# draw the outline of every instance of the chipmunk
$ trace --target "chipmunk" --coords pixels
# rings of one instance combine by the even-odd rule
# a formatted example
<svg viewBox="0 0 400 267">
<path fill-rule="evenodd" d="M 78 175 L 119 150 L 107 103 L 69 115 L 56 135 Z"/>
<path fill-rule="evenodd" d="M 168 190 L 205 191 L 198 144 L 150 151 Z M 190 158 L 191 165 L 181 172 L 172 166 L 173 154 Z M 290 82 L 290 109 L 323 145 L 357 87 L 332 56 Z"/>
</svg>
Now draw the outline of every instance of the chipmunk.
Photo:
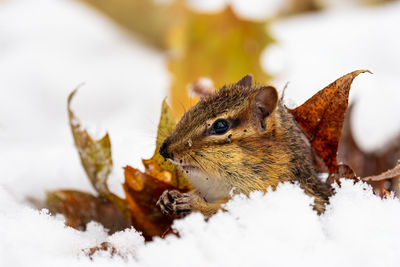
<svg viewBox="0 0 400 267">
<path fill-rule="evenodd" d="M 306 193 L 314 198 L 314 209 L 319 213 L 324 212 L 326 204 L 332 193 L 331 187 L 319 180 L 313 161 L 313 154 L 310 145 L 278 96 L 277 90 L 271 86 L 252 86 L 253 78 L 249 74 L 233 85 L 224 87 L 212 95 L 201 98 L 199 102 L 185 113 L 170 136 L 165 139 L 161 146 L 159 151 L 162 156 L 181 168 L 188 176 L 195 189 L 192 193 L 182 193 L 176 190 L 167 190 L 160 196 L 157 205 L 164 214 L 183 216 L 193 211 L 198 211 L 209 217 L 221 209 L 221 205 L 231 198 L 230 192 L 248 194 L 254 190 L 266 191 L 270 186 L 274 190 L 281 181 L 297 182 Z"/>
</svg>

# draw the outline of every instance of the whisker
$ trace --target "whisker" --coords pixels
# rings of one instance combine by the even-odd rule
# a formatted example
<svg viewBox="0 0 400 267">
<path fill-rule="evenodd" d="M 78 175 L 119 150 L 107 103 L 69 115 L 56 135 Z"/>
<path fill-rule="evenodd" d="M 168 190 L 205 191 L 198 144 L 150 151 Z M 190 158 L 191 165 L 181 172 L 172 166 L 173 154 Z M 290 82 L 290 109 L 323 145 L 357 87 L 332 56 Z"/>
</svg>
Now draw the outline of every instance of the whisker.
<svg viewBox="0 0 400 267">
<path fill-rule="evenodd" d="M 200 169 L 202 169 L 205 173 L 205 171 L 204 167 L 200 163 L 194 156 L 189 153 L 185 153 L 189 156 L 199 165 Z"/>
</svg>

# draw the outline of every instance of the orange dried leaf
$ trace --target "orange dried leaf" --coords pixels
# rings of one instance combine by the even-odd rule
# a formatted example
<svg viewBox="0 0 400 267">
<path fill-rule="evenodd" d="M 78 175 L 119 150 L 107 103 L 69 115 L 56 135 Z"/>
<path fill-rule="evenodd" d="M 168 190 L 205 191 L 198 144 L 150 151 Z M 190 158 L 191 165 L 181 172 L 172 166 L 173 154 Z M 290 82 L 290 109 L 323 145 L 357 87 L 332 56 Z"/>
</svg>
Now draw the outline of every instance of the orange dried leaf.
<svg viewBox="0 0 400 267">
<path fill-rule="evenodd" d="M 105 228 L 109 229 L 110 234 L 124 229 L 131 226 L 130 219 L 126 218 L 119 208 L 110 201 L 100 197 L 96 197 L 88 193 L 70 190 L 55 190 L 57 191 L 48 192 L 46 198 L 47 208 L 53 213 L 60 213 L 65 216 L 67 225 L 80 230 L 86 230 L 86 224 L 92 221 L 96 221 L 102 224 Z"/>
<path fill-rule="evenodd" d="M 317 156 L 321 158 L 327 167 L 330 173 L 335 173 L 337 169 L 337 152 L 343 126 L 345 113 L 347 109 L 349 93 L 352 81 L 355 77 L 361 73 L 371 71 L 365 70 L 357 70 L 341 77 L 317 93 L 303 104 L 295 109 L 289 110 L 292 114 L 309 140 Z"/>
<path fill-rule="evenodd" d="M 124 167 L 125 181 L 123 185 L 126 197 L 126 201 L 130 210 L 132 218 L 132 224 L 137 230 L 142 232 L 146 240 L 150 240 L 154 236 L 161 236 L 168 229 L 172 222 L 172 218 L 163 215 L 156 205 L 156 203 L 163 192 L 166 190 L 178 189 L 170 185 L 136 169 L 129 166 Z"/>
</svg>

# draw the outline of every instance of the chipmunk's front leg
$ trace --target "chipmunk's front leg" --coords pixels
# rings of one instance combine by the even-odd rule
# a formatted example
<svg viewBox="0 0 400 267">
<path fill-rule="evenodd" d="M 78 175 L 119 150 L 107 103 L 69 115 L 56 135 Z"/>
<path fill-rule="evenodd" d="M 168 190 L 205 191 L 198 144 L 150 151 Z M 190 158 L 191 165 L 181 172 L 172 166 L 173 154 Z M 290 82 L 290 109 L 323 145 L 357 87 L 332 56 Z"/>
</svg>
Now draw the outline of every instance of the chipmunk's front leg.
<svg viewBox="0 0 400 267">
<path fill-rule="evenodd" d="M 194 211 L 197 211 L 202 213 L 208 217 L 216 213 L 221 207 L 221 203 L 209 203 L 205 201 L 202 197 L 197 194 L 193 192 L 186 193 L 182 193 L 176 190 L 166 190 L 160 197 L 157 203 L 157 205 L 165 215 L 173 215 L 175 214 L 182 217 Z"/>
</svg>

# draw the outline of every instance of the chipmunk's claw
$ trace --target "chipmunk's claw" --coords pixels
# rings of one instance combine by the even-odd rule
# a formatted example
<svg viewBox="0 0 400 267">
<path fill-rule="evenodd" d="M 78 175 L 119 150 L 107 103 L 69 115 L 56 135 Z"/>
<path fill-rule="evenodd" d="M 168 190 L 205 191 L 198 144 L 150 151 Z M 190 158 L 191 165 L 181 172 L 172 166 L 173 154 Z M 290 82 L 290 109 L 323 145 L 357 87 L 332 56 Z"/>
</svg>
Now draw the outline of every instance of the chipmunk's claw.
<svg viewBox="0 0 400 267">
<path fill-rule="evenodd" d="M 166 215 L 170 216 L 173 215 L 174 211 L 173 210 L 173 205 L 175 201 L 175 197 L 182 193 L 175 190 L 173 190 L 169 191 L 167 190 L 163 192 L 156 204 L 160 209 L 163 214 Z"/>
<path fill-rule="evenodd" d="M 157 205 L 160 209 L 163 214 L 170 216 L 175 214 L 176 215 L 183 217 L 189 214 L 193 211 L 193 207 L 194 201 L 197 196 L 192 194 L 186 193 L 182 193 L 176 190 L 165 190 L 162 194 L 157 202 Z"/>
<path fill-rule="evenodd" d="M 186 193 L 181 195 L 183 197 L 176 199 L 175 209 L 175 213 L 180 216 L 185 216 L 191 213 L 194 209 L 194 199 L 196 196 L 192 194 Z"/>
</svg>

